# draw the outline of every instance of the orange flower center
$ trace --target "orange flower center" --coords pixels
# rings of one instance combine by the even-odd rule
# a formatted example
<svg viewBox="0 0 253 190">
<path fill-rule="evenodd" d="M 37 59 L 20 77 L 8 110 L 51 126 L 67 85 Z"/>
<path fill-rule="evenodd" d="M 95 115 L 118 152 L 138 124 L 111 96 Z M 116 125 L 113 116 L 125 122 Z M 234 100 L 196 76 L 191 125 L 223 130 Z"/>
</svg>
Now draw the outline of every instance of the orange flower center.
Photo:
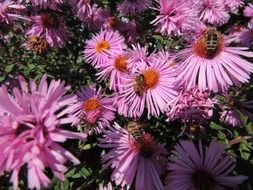
<svg viewBox="0 0 253 190">
<path fill-rule="evenodd" d="M 153 69 L 149 69 L 145 71 L 144 70 L 143 77 L 144 75 L 145 87 L 148 89 L 153 87 L 157 84 L 159 79 L 159 75 L 157 71 Z"/>
<path fill-rule="evenodd" d="M 128 57 L 125 55 L 121 55 L 117 57 L 114 64 L 115 68 L 120 71 L 126 71 L 127 69 L 127 63 Z"/>
<path fill-rule="evenodd" d="M 209 59 L 212 59 L 222 51 L 223 45 L 223 41 L 222 37 L 218 31 L 214 28 L 210 27 L 212 28 L 209 28 L 201 35 L 197 41 L 193 46 L 193 49 L 196 54 L 201 57 Z"/>
<path fill-rule="evenodd" d="M 110 49 L 110 45 L 109 44 L 106 40 L 102 40 L 102 41 L 97 43 L 96 47 L 96 51 L 100 53 L 104 52 L 106 50 Z"/>
<path fill-rule="evenodd" d="M 38 53 L 42 53 L 46 51 L 48 47 L 48 43 L 47 43 L 46 39 L 40 36 L 30 36 L 32 37 L 28 37 L 27 42 L 27 44 L 31 50 L 36 52 Z"/>
<path fill-rule="evenodd" d="M 97 98 L 91 98 L 89 99 L 85 101 L 84 101 L 83 105 L 83 109 L 86 111 L 90 111 L 95 110 L 101 107 L 100 102 Z"/>
<path fill-rule="evenodd" d="M 52 13 L 44 13 L 41 15 L 41 19 L 43 26 L 44 26 L 48 28 L 58 28 L 60 24 L 59 18 L 57 17 L 58 16 Z"/>
<path fill-rule="evenodd" d="M 108 19 L 108 23 L 111 28 L 116 27 L 118 24 L 118 19 L 115 17 L 111 17 Z"/>
</svg>

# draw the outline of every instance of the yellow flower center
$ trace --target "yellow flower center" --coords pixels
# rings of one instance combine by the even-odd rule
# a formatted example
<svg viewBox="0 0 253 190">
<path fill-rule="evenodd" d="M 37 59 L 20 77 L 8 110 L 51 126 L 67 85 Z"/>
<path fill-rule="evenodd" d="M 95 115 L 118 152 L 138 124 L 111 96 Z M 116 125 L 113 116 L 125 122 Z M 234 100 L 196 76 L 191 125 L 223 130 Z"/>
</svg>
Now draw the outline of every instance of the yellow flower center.
<svg viewBox="0 0 253 190">
<path fill-rule="evenodd" d="M 44 26 L 48 28 L 58 28 L 60 24 L 60 21 L 56 14 L 50 13 L 44 13 L 41 15 L 41 19 L 43 26 Z"/>
<path fill-rule="evenodd" d="M 103 40 L 102 41 L 97 43 L 96 47 L 96 51 L 100 53 L 104 52 L 106 50 L 110 49 L 110 46 L 108 42 L 109 41 Z"/>
<path fill-rule="evenodd" d="M 148 89 L 153 87 L 157 84 L 159 79 L 159 75 L 157 71 L 153 69 L 149 69 L 145 71 L 144 70 L 143 77 L 144 75 L 145 87 Z"/>
<path fill-rule="evenodd" d="M 95 110 L 101 107 L 100 102 L 97 98 L 91 98 L 89 99 L 85 101 L 84 101 L 83 105 L 83 109 L 86 111 L 90 111 Z"/>
<path fill-rule="evenodd" d="M 38 53 L 42 53 L 46 51 L 48 47 L 48 43 L 47 43 L 46 39 L 40 36 L 30 36 L 32 37 L 28 37 L 27 42 L 27 44 L 31 50 L 36 52 Z"/>
<path fill-rule="evenodd" d="M 114 63 L 115 68 L 120 71 L 126 71 L 127 69 L 127 63 L 128 57 L 125 55 L 121 55 L 117 57 Z"/>
<path fill-rule="evenodd" d="M 216 29 L 211 27 L 212 28 L 208 28 L 198 39 L 197 42 L 193 45 L 193 49 L 196 54 L 201 57 L 209 59 L 212 59 L 222 51 L 223 45 L 223 40 L 221 35 Z"/>
</svg>

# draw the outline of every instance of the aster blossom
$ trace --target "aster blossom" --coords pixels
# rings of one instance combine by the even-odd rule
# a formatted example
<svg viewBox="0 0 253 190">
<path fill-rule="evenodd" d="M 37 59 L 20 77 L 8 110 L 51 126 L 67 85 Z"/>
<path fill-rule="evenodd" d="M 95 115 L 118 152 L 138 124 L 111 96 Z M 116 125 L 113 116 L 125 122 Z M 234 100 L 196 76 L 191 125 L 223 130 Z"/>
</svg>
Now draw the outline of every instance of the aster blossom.
<svg viewBox="0 0 253 190">
<path fill-rule="evenodd" d="M 90 4 L 90 0 L 70 0 L 69 2 L 73 9 L 76 13 L 79 19 L 83 21 L 87 21 L 87 19 L 91 16 L 92 12 L 92 6 Z"/>
<path fill-rule="evenodd" d="M 76 94 L 78 98 L 78 102 L 74 111 L 74 115 L 75 115 L 77 119 L 73 122 L 73 125 L 77 125 L 81 126 L 82 124 L 86 124 L 87 126 L 94 127 L 94 131 L 100 133 L 104 127 L 105 127 L 112 121 L 113 121 L 115 117 L 115 113 L 116 109 L 113 105 L 113 99 L 112 97 L 108 97 L 104 95 L 101 87 L 100 86 L 97 90 L 95 86 L 90 86 L 82 88 L 80 91 L 79 90 Z"/>
<path fill-rule="evenodd" d="M 239 8 L 242 6 L 243 6 L 244 2 L 243 0 L 225 0 L 225 4 L 227 8 L 229 11 L 236 12 L 238 9 Z"/>
<path fill-rule="evenodd" d="M 108 61 L 109 61 L 110 57 L 111 56 L 115 56 L 120 54 L 125 48 L 126 50 L 126 46 L 124 42 L 124 38 L 116 31 L 101 31 L 101 32 L 95 35 L 93 35 L 92 39 L 86 41 L 86 43 L 84 51 L 84 56 L 88 62 L 90 62 L 92 66 L 96 67 L 94 68 L 99 68 Z"/>
<path fill-rule="evenodd" d="M 167 152 L 162 144 L 157 144 L 154 139 L 150 134 L 146 133 L 142 133 L 139 140 L 136 140 L 126 129 L 122 128 L 115 122 L 113 127 L 109 127 L 107 131 L 105 129 L 103 137 L 99 139 L 100 143 L 99 146 L 106 148 L 111 148 L 111 150 L 106 154 L 102 156 L 102 160 L 105 164 L 105 168 L 110 166 L 113 170 L 111 177 L 111 179 L 118 185 L 129 188 L 133 183 L 135 177 L 135 190 L 160 190 L 164 189 L 161 181 L 159 176 L 165 163 L 165 155 Z"/>
<path fill-rule="evenodd" d="M 151 0 L 136 0 L 138 1 L 132 0 L 124 0 L 122 3 L 118 4 L 117 9 L 117 10 L 121 12 L 125 15 L 128 16 L 132 16 L 138 13 L 140 13 L 148 9 L 149 5 L 151 4 Z"/>
<path fill-rule="evenodd" d="M 214 92 L 219 92 L 227 90 L 229 86 L 237 85 L 248 82 L 250 78 L 250 75 L 253 71 L 253 64 L 244 59 L 247 57 L 253 57 L 253 52 L 244 51 L 249 48 L 243 47 L 227 47 L 226 41 L 216 29 L 211 27 L 206 30 L 192 45 L 192 46 L 181 51 L 178 54 L 179 61 L 177 81 L 187 89 L 193 88 L 196 84 L 200 90 L 204 90 L 208 89 Z M 240 57 L 243 56 L 244 58 Z"/>
<path fill-rule="evenodd" d="M 170 171 L 166 179 L 167 184 L 165 189 L 192 190 L 224 190 L 228 187 L 235 187 L 244 181 L 248 177 L 244 176 L 233 176 L 229 174 L 233 172 L 235 164 L 230 155 L 224 155 L 225 146 L 214 141 L 211 142 L 209 146 L 203 146 L 201 141 L 199 141 L 199 145 L 195 146 L 192 141 L 180 141 L 175 147 L 175 151 L 173 152 L 176 157 L 174 163 L 169 163 L 168 168 Z"/>
<path fill-rule="evenodd" d="M 191 121 L 193 122 L 197 122 L 200 124 L 202 124 L 212 117 L 213 113 L 213 109 L 217 101 L 215 98 L 211 98 L 211 94 L 209 90 L 201 91 L 196 87 L 189 90 L 184 90 L 180 93 L 178 97 L 171 101 L 168 110 L 167 115 L 168 119 L 167 121 L 178 119 L 181 119 L 182 122 L 187 123 Z"/>
<path fill-rule="evenodd" d="M 18 176 L 22 167 L 27 166 L 28 187 L 31 189 L 40 189 L 47 186 L 51 181 L 45 172 L 45 168 L 50 169 L 55 176 L 60 180 L 64 180 L 64 173 L 68 170 L 64 164 L 68 160 L 72 161 L 75 165 L 79 163 L 78 159 L 68 151 L 58 144 L 70 139 L 78 139 L 85 140 L 87 135 L 69 131 L 69 130 L 60 128 L 63 125 L 72 123 L 75 119 L 71 114 L 77 101 L 75 96 L 66 94 L 70 87 L 64 87 L 64 82 L 52 80 L 50 83 L 47 83 L 47 77 L 45 74 L 37 87 L 35 81 L 31 80 L 29 84 L 25 81 L 23 77 L 19 77 L 19 82 L 20 88 L 14 87 L 12 91 L 13 96 L 9 94 L 7 87 L 3 84 L 0 88 L 0 96 L 1 94 L 0 106 L 2 113 L 0 117 L 0 149 L 1 153 L 0 164 L 0 174 L 4 171 L 12 173 L 10 180 L 13 183 L 14 189 L 17 189 L 18 183 Z"/>
<path fill-rule="evenodd" d="M 26 36 L 29 37 L 37 36 L 42 37 L 46 40 L 50 47 L 64 47 L 67 41 L 69 34 L 69 32 L 65 24 L 65 22 L 63 18 L 52 12 L 44 12 L 39 15 L 35 16 L 32 17 L 32 27 L 26 32 Z"/>
<path fill-rule="evenodd" d="M 26 7 L 22 5 L 17 2 L 10 0 L 3 0 L 5 1 L 0 1 L 0 23 L 4 23 L 11 24 L 14 18 L 25 19 L 23 20 L 28 20 L 27 18 L 21 15 L 21 13 L 25 11 Z"/>
<path fill-rule="evenodd" d="M 175 98 L 177 96 L 178 92 L 175 86 L 174 82 L 176 74 L 175 69 L 171 66 L 175 61 L 170 59 L 169 60 L 161 58 L 159 59 L 154 59 L 149 62 L 139 62 L 137 66 L 122 80 L 123 82 L 119 84 L 119 94 L 116 98 L 116 105 L 117 103 L 119 113 L 125 116 L 137 118 L 143 114 L 145 107 L 147 110 L 147 115 L 149 119 L 151 115 L 152 116 L 158 116 L 165 111 L 165 109 L 167 106 L 168 102 Z"/>
<path fill-rule="evenodd" d="M 158 8 L 154 8 L 159 11 L 159 15 L 150 23 L 158 26 L 158 31 L 165 35 L 180 35 L 188 30 L 192 28 L 192 27 L 196 22 L 196 13 L 195 9 L 192 9 L 191 5 L 188 1 L 178 0 L 157 0 L 158 6 Z"/>
</svg>

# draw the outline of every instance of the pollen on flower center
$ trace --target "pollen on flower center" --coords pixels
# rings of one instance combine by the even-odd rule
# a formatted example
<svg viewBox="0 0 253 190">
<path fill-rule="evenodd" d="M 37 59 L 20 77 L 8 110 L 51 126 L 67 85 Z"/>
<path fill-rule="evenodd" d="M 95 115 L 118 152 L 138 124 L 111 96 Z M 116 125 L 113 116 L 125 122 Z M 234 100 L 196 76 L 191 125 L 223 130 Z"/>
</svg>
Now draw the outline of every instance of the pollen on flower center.
<svg viewBox="0 0 253 190">
<path fill-rule="evenodd" d="M 114 63 L 115 68 L 120 71 L 126 71 L 127 69 L 127 63 L 128 57 L 125 55 L 121 55 L 117 57 Z"/>
<path fill-rule="evenodd" d="M 198 56 L 209 59 L 212 59 L 221 52 L 223 45 L 223 40 L 219 32 L 214 28 L 209 28 L 198 38 L 197 42 L 193 45 L 193 49 Z"/>
<path fill-rule="evenodd" d="M 199 190 L 214 190 L 215 186 L 215 180 L 212 175 L 205 171 L 201 170 L 199 170 L 194 173 L 192 177 L 195 188 Z"/>
<path fill-rule="evenodd" d="M 41 15 L 41 19 L 43 26 L 50 28 L 58 28 L 60 24 L 59 18 L 57 17 L 58 16 L 52 13 L 44 13 Z"/>
<path fill-rule="evenodd" d="M 46 39 L 40 36 L 30 36 L 32 37 L 28 37 L 27 42 L 27 44 L 31 50 L 37 52 L 37 53 L 41 53 L 45 52 L 48 47 L 48 43 L 47 43 Z"/>
<path fill-rule="evenodd" d="M 108 41 L 104 40 L 103 40 L 99 42 L 98 42 L 96 46 L 96 51 L 100 53 L 104 52 L 106 50 L 110 49 L 110 45 Z"/>
<path fill-rule="evenodd" d="M 145 82 L 145 86 L 147 89 L 150 88 L 154 87 L 158 82 L 159 78 L 159 75 L 157 71 L 153 69 L 149 69 L 145 71 L 144 72 L 143 74 Z"/>
<path fill-rule="evenodd" d="M 97 109 L 101 107 L 100 101 L 96 98 L 91 98 L 89 99 L 85 101 L 84 101 L 83 105 L 83 109 L 86 111 L 96 110 Z"/>
</svg>

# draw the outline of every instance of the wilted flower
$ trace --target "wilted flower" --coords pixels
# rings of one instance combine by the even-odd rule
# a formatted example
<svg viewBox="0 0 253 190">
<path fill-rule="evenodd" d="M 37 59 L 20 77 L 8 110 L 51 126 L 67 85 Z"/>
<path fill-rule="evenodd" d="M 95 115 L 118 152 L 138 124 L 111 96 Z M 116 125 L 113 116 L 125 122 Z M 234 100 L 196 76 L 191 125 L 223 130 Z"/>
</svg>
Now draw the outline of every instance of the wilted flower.
<svg viewBox="0 0 253 190">
<path fill-rule="evenodd" d="M 33 23 L 32 28 L 29 29 L 25 34 L 29 37 L 35 36 L 39 36 L 45 39 L 46 39 L 47 43 L 52 47 L 61 47 L 65 46 L 66 43 L 68 38 L 69 32 L 66 27 L 64 19 L 60 17 L 54 13 L 49 12 L 45 12 L 40 15 L 32 17 L 32 21 Z"/>
<path fill-rule="evenodd" d="M 99 139 L 100 143 L 99 146 L 106 148 L 111 148 L 111 150 L 106 154 L 102 156 L 102 159 L 105 164 L 105 168 L 110 166 L 113 170 L 111 177 L 111 179 L 118 185 L 130 187 L 133 182 L 135 177 L 135 190 L 159 190 L 163 189 L 163 185 L 161 181 L 159 176 L 162 170 L 165 163 L 165 155 L 167 152 L 163 146 L 163 145 L 156 143 L 154 137 L 147 133 L 142 133 L 139 140 L 136 140 L 131 133 L 126 130 L 121 128 L 116 122 L 113 127 L 109 127 L 107 131 L 105 129 L 103 137 Z"/>
<path fill-rule="evenodd" d="M 190 141 L 180 141 L 175 147 L 175 151 L 173 152 L 177 158 L 175 158 L 175 162 L 169 164 L 168 169 L 170 171 L 166 179 L 167 184 L 165 188 L 167 190 L 175 189 L 180 190 L 184 190 L 188 189 L 193 190 L 224 190 L 228 187 L 235 187 L 244 181 L 248 177 L 242 176 L 231 176 L 230 173 L 235 169 L 235 164 L 231 156 L 224 154 L 225 146 L 216 142 L 212 141 L 208 147 L 202 145 L 200 140 L 198 148 Z"/>
<path fill-rule="evenodd" d="M 87 60 L 89 62 L 96 68 L 99 68 L 108 61 L 110 61 L 110 56 L 116 56 L 122 53 L 123 50 L 126 49 L 126 45 L 124 44 L 124 40 L 122 36 L 116 31 L 101 31 L 101 32 L 95 35 L 93 35 L 92 39 L 86 41 L 86 43 L 84 51 L 84 56 Z"/>
<path fill-rule="evenodd" d="M 31 189 L 40 189 L 47 186 L 50 180 L 44 171 L 47 167 L 59 180 L 64 180 L 64 174 L 67 170 L 64 164 L 68 159 L 77 165 L 79 163 L 78 159 L 58 144 L 64 142 L 69 138 L 85 140 L 87 135 L 69 131 L 65 129 L 61 129 L 62 124 L 63 125 L 72 123 L 75 119 L 71 114 L 74 108 L 73 106 L 77 101 L 75 96 L 65 94 L 70 87 L 64 87 L 64 82 L 52 80 L 48 85 L 46 75 L 44 75 L 38 87 L 32 79 L 30 82 L 30 87 L 23 77 L 19 77 L 20 89 L 15 86 L 10 95 L 6 86 L 0 86 L 0 106 L 3 112 L 0 117 L 0 149 L 1 153 L 0 164 L 0 174 L 4 171 L 12 172 L 10 181 L 13 183 L 14 189 L 17 189 L 19 173 L 22 167 L 27 166 L 28 187 Z"/>
<path fill-rule="evenodd" d="M 46 40 L 43 36 L 31 36 L 27 37 L 25 44 L 24 42 L 24 47 L 29 50 L 33 51 L 40 54 L 46 52 L 46 51 L 48 48 L 48 44 Z"/>
<path fill-rule="evenodd" d="M 181 59 L 179 63 L 177 79 L 180 85 L 181 83 L 185 88 L 189 89 L 197 85 L 200 90 L 204 90 L 208 89 L 215 92 L 224 91 L 228 89 L 228 87 L 234 85 L 232 84 L 238 85 L 249 81 L 250 75 L 253 71 L 253 64 L 249 62 L 240 56 L 247 57 L 253 57 L 253 53 L 245 51 L 249 48 L 241 47 L 227 47 L 224 39 L 218 31 L 214 28 L 208 28 L 197 40 L 191 47 L 183 50 L 178 53 L 178 57 Z"/>
<path fill-rule="evenodd" d="M 85 124 L 89 126 L 93 126 L 95 131 L 99 132 L 112 121 L 113 121 L 115 117 L 115 113 L 116 109 L 113 105 L 113 99 L 110 97 L 106 97 L 103 93 L 101 88 L 97 89 L 93 86 L 88 86 L 90 87 L 85 87 L 83 88 L 79 91 L 77 93 L 79 103 L 77 105 L 76 110 L 74 110 L 74 114 L 77 118 L 78 119 L 73 122 L 73 125 L 78 125 Z"/>
<path fill-rule="evenodd" d="M 120 4 L 118 4 L 117 9 L 125 15 L 128 16 L 132 16 L 138 13 L 140 13 L 144 11 L 148 8 L 151 3 L 151 0 L 125 0 Z"/>
</svg>

